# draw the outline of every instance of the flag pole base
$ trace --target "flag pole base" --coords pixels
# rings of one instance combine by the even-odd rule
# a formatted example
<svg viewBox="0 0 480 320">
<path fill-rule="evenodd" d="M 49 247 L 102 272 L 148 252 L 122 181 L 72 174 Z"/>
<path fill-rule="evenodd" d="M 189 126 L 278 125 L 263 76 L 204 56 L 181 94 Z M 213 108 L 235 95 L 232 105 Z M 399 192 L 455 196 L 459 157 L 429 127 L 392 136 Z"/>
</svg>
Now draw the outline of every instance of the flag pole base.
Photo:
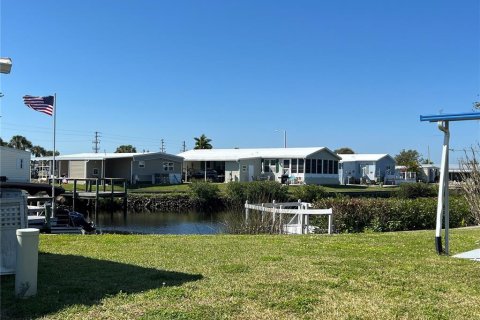
<svg viewBox="0 0 480 320">
<path fill-rule="evenodd" d="M 443 253 L 444 252 L 442 246 L 442 241 L 441 237 L 436 237 L 435 240 L 436 250 L 439 255 Z"/>
</svg>

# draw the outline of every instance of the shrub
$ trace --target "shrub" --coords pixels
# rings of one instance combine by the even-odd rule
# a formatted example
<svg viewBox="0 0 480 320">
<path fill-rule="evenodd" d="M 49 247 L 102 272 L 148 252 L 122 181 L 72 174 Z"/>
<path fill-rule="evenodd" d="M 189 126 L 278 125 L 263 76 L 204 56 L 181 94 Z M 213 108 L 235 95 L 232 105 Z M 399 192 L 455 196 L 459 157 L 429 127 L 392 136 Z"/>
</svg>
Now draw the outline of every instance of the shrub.
<svg viewBox="0 0 480 320">
<path fill-rule="evenodd" d="M 479 164 L 480 158 L 480 152 L 476 148 L 472 147 L 469 153 L 465 149 L 465 159 L 460 160 L 462 182 L 460 185 L 464 192 L 464 196 L 467 201 L 471 211 L 474 215 L 476 224 L 480 224 L 480 168 Z M 476 147 L 480 147 L 480 143 L 479 145 Z"/>
<path fill-rule="evenodd" d="M 320 198 L 325 198 L 328 194 L 328 193 L 325 188 L 315 185 L 303 185 L 301 186 L 295 187 L 294 192 L 293 190 L 293 195 L 296 200 L 300 199 L 305 202 L 312 202 Z"/>
<path fill-rule="evenodd" d="M 356 198 L 324 198 L 319 200 L 314 203 L 315 208 L 333 208 L 333 212 L 334 226 L 337 232 L 361 232 L 367 229 L 375 231 L 394 231 L 428 229 L 433 229 L 435 225 L 437 198 L 402 199 Z M 470 211 L 467 203 L 462 197 L 450 197 L 450 227 L 458 227 L 470 225 L 474 225 L 475 220 L 473 215 Z"/>
<path fill-rule="evenodd" d="M 200 207 L 204 208 L 210 206 L 210 207 L 219 200 L 219 189 L 217 185 L 208 182 L 202 181 L 193 181 L 189 186 L 191 191 L 196 199 L 199 203 Z"/>
<path fill-rule="evenodd" d="M 434 185 L 430 185 L 422 182 L 416 183 L 406 183 L 400 184 L 399 189 L 396 193 L 396 197 L 404 199 L 413 199 L 421 197 L 433 197 L 437 195 L 438 191 Z"/>
<path fill-rule="evenodd" d="M 243 205 L 247 199 L 251 203 L 266 203 L 274 201 L 272 200 L 281 201 L 286 201 L 288 198 L 288 187 L 274 181 L 255 181 L 251 182 L 228 182 L 226 189 L 226 194 L 228 198 L 234 206 L 243 206 Z"/>
</svg>

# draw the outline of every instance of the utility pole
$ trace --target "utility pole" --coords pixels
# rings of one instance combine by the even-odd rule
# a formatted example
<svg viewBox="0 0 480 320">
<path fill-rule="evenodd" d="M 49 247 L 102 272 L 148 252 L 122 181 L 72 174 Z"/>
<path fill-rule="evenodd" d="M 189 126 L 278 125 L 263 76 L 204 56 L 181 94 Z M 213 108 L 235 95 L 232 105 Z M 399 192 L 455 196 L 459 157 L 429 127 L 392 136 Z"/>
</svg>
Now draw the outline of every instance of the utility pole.
<svg viewBox="0 0 480 320">
<path fill-rule="evenodd" d="M 95 137 L 92 143 L 94 144 L 92 145 L 94 145 L 92 149 L 93 149 L 94 153 L 98 153 L 100 149 L 100 145 L 99 147 L 100 141 L 100 132 L 96 131 L 95 133 Z"/>
<path fill-rule="evenodd" d="M 164 139 L 161 139 L 161 146 L 160 151 L 163 153 L 165 153 L 165 146 Z"/>
<path fill-rule="evenodd" d="M 183 142 L 181 151 L 184 152 L 186 151 L 186 143 L 184 140 Z"/>
</svg>

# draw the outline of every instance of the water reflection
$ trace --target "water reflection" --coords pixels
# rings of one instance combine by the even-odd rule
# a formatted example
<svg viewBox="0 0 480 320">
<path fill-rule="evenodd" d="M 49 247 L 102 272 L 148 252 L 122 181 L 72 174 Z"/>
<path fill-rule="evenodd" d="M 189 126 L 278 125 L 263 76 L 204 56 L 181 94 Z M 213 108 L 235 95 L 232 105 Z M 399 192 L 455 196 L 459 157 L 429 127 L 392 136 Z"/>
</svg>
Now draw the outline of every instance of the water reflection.
<svg viewBox="0 0 480 320">
<path fill-rule="evenodd" d="M 222 233 L 222 226 L 217 219 L 217 215 L 194 212 L 180 213 L 182 212 L 128 212 L 126 215 L 122 212 L 100 212 L 96 220 L 97 229 L 102 232 L 111 233 L 159 234 L 213 234 Z"/>
</svg>

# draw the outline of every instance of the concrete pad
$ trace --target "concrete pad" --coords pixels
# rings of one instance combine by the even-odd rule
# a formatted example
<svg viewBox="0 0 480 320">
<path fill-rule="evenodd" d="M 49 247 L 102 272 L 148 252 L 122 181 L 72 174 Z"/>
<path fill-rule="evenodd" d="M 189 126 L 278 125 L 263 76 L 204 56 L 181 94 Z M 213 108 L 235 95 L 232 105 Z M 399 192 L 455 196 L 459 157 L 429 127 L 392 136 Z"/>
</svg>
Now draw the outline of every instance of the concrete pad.
<svg viewBox="0 0 480 320">
<path fill-rule="evenodd" d="M 471 260 L 480 262 L 480 249 L 477 249 L 455 255 L 452 257 L 459 258 L 469 259 Z"/>
</svg>

